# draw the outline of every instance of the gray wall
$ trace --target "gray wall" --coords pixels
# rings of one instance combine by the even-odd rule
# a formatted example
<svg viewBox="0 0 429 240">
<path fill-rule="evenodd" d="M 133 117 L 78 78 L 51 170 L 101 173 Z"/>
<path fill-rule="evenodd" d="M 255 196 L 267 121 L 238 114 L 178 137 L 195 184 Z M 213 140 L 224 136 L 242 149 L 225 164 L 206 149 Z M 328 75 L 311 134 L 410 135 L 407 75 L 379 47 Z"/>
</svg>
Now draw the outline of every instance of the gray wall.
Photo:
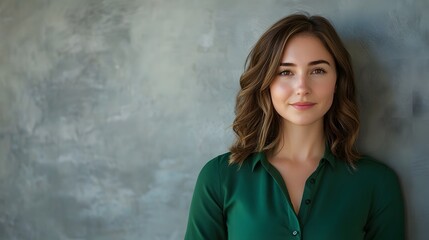
<svg viewBox="0 0 429 240">
<path fill-rule="evenodd" d="M 213 157 L 226 151 L 233 138 L 230 126 L 233 119 L 234 100 L 246 55 L 261 33 L 276 20 L 299 9 L 323 15 L 332 20 L 353 56 L 359 92 L 363 126 L 359 143 L 361 150 L 374 156 L 394 168 L 399 175 L 405 192 L 410 239 L 424 240 L 429 234 L 429 186 L 429 82 L 428 78 L 429 58 L 429 5 L 427 0 L 381 0 L 308 1 L 190 0 L 91 0 L 0 0 L 0 238 L 33 240 L 70 239 L 183 239 L 190 200 L 197 175 L 203 164 Z"/>
</svg>

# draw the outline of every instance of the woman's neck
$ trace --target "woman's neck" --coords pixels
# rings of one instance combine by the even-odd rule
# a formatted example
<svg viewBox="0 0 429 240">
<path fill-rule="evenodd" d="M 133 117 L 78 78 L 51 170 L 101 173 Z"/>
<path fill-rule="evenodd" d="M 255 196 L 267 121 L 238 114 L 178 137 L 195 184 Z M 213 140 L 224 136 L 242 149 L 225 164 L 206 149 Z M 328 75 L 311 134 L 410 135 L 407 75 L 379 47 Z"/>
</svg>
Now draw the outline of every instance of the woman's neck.
<svg viewBox="0 0 429 240">
<path fill-rule="evenodd" d="M 283 124 L 281 133 L 282 135 L 278 146 L 271 156 L 280 159 L 303 162 L 315 160 L 315 159 L 320 160 L 324 153 L 325 147 L 325 143 L 323 127 L 323 119 L 313 124 L 304 126 L 294 125 L 286 122 Z"/>
</svg>

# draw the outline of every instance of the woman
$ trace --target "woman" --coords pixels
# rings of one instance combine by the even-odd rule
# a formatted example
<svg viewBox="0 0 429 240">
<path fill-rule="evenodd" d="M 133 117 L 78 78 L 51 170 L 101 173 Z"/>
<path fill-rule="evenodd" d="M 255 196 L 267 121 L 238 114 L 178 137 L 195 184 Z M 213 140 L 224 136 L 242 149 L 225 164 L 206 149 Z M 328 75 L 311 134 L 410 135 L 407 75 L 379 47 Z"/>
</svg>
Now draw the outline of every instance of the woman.
<svg viewBox="0 0 429 240">
<path fill-rule="evenodd" d="M 331 24 L 324 17 L 295 14 L 278 21 L 263 34 L 249 54 L 245 70 L 240 79 L 241 88 L 237 96 L 236 113 L 233 128 L 237 137 L 229 152 L 210 160 L 200 172 L 192 200 L 185 239 L 267 239 L 271 240 L 282 239 L 352 240 L 369 239 L 385 240 L 404 239 L 404 211 L 402 195 L 397 177 L 390 168 L 368 157 L 359 156 L 354 147 L 359 128 L 359 122 L 352 68 L 349 55 Z"/>
</svg>

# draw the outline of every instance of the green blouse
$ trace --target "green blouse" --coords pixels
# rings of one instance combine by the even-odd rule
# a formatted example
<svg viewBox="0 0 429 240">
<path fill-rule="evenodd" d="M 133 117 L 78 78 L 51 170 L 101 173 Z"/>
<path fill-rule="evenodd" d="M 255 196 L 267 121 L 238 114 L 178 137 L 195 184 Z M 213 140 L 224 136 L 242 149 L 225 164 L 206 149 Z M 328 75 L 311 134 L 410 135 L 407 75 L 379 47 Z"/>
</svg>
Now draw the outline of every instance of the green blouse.
<svg viewBox="0 0 429 240">
<path fill-rule="evenodd" d="M 319 240 L 360 240 L 365 239 L 388 240 L 405 239 L 404 222 L 404 210 L 403 199 L 398 179 L 395 173 L 385 165 L 368 157 L 364 157 L 358 161 L 356 170 L 352 170 L 345 162 L 335 158 L 327 147 L 325 153 L 317 168 L 306 181 L 301 204 L 298 215 L 294 211 L 285 184 L 279 172 L 268 161 L 264 153 L 254 153 L 247 159 L 240 168 L 236 164 L 228 165 L 229 153 L 218 156 L 207 163 L 200 172 L 195 188 L 191 204 L 185 239 L 190 240 L 204 239 L 256 240 L 285 240 L 292 239 Z"/>
</svg>

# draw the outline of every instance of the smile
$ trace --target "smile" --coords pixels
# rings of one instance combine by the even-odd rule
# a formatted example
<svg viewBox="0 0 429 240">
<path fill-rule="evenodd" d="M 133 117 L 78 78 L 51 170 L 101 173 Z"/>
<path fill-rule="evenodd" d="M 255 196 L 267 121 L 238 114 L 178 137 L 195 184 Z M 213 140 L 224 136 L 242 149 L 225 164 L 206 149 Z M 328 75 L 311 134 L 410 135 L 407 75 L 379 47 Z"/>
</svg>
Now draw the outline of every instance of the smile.
<svg viewBox="0 0 429 240">
<path fill-rule="evenodd" d="M 312 108 L 315 104 L 316 103 L 308 102 L 299 102 L 291 104 L 295 109 L 300 110 L 304 110 Z"/>
</svg>

